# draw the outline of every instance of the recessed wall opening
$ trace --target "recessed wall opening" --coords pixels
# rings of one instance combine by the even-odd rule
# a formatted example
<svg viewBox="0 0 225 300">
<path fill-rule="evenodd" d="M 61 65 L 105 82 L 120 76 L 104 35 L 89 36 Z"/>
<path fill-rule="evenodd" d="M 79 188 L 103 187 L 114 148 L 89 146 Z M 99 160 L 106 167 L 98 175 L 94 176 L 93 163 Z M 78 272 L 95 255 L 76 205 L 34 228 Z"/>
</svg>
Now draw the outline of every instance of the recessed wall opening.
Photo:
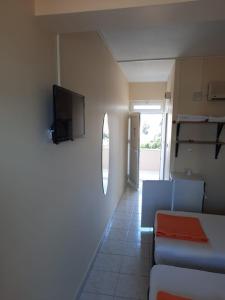
<svg viewBox="0 0 225 300">
<path fill-rule="evenodd" d="M 162 133 L 163 128 L 164 108 L 164 101 L 159 100 L 155 100 L 143 101 L 137 100 L 139 101 L 132 101 L 130 107 L 131 112 L 129 124 L 129 135 L 128 140 L 131 142 L 128 144 L 129 154 L 130 158 L 132 155 L 132 160 L 129 158 L 130 164 L 130 170 L 135 178 L 135 172 L 137 176 L 140 183 L 144 180 L 157 180 L 162 179 L 161 172 L 164 167 L 162 158 L 161 160 L 162 155 L 163 157 L 162 148 L 163 143 L 162 138 L 166 135 Z"/>
<path fill-rule="evenodd" d="M 172 129 L 173 95 L 175 72 L 175 61 L 172 59 L 162 59 L 152 60 L 145 59 L 141 60 L 120 61 L 120 65 L 126 76 L 129 82 L 129 91 L 130 107 L 129 124 L 128 147 L 128 181 L 133 187 L 137 189 L 142 186 L 142 181 L 149 180 L 168 180 L 170 176 L 171 139 Z"/>
</svg>

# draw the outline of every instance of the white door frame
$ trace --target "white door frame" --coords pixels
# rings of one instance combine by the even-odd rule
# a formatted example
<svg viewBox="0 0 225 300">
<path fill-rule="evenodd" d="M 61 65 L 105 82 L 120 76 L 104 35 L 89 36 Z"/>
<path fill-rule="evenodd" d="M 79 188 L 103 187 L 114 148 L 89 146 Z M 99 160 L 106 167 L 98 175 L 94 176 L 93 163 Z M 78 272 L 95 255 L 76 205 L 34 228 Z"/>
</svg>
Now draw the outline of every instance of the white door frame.
<svg viewBox="0 0 225 300">
<path fill-rule="evenodd" d="M 165 180 L 165 165 L 166 159 L 167 141 L 167 135 L 168 117 L 168 113 L 166 112 L 163 113 L 162 124 L 161 148 L 160 163 L 160 177 L 159 175 L 160 180 Z"/>
<path fill-rule="evenodd" d="M 128 180 L 129 184 L 133 186 L 137 191 L 139 187 L 139 164 L 140 144 L 140 113 L 136 112 L 132 113 L 130 113 L 129 118 L 130 119 L 129 123 L 130 129 L 129 127 L 128 138 Z"/>
</svg>

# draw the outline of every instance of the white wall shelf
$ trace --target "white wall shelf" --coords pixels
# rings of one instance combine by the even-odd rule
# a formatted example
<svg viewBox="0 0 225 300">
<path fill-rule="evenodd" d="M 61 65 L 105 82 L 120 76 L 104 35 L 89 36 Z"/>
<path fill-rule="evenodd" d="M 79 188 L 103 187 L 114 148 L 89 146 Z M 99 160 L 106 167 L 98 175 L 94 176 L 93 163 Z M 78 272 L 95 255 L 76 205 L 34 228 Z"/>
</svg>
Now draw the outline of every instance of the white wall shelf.
<svg viewBox="0 0 225 300">
<path fill-rule="evenodd" d="M 182 144 L 194 144 L 211 145 L 215 145 L 215 159 L 217 159 L 220 152 L 222 146 L 225 145 L 225 142 L 220 141 L 220 136 L 223 129 L 225 123 L 223 122 L 210 122 L 206 121 L 202 122 L 188 121 L 178 121 L 180 122 L 173 121 L 173 123 L 177 125 L 176 132 L 176 142 L 175 153 L 175 157 L 178 157 L 179 149 L 179 145 Z M 215 125 L 217 125 L 217 130 L 216 137 L 215 141 L 199 140 L 194 140 L 190 139 L 182 140 L 179 139 L 181 126 L 183 124 L 195 124 L 202 125 L 202 124 L 206 125 L 210 124 Z"/>
</svg>

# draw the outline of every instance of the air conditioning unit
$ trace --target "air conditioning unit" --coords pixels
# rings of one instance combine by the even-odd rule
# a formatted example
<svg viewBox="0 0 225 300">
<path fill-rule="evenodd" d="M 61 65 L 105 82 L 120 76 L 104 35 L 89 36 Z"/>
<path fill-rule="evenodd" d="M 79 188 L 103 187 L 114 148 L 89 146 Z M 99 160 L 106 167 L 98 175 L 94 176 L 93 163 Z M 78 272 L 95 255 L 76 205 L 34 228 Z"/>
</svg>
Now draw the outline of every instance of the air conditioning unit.
<svg viewBox="0 0 225 300">
<path fill-rule="evenodd" d="M 225 81 L 212 81 L 214 82 L 210 82 L 208 86 L 208 100 L 211 101 L 221 100 L 225 100 Z"/>
</svg>

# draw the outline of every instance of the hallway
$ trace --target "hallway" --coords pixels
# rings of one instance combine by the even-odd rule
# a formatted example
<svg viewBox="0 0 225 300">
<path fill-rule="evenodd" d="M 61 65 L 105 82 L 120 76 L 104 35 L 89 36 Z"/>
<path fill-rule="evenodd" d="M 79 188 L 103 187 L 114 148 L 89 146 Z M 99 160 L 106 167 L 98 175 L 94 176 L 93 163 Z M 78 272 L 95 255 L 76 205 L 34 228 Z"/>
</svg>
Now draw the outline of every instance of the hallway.
<svg viewBox="0 0 225 300">
<path fill-rule="evenodd" d="M 149 273 L 151 264 L 152 242 L 152 230 L 141 230 L 141 192 L 132 191 L 129 187 L 118 205 L 111 222 L 108 226 L 103 242 L 98 252 L 82 293 L 80 300 L 118 300 L 127 299 L 146 300 L 149 281 Z"/>
</svg>

